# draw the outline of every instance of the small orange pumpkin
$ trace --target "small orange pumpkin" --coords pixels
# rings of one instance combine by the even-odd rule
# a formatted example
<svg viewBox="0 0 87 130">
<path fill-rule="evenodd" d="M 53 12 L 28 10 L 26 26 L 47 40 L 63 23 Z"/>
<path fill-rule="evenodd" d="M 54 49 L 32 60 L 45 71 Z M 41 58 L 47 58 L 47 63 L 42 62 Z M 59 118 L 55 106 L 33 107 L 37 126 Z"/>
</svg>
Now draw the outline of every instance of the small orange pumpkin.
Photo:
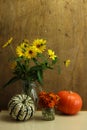
<svg viewBox="0 0 87 130">
<path fill-rule="evenodd" d="M 71 115 L 75 114 L 79 111 L 81 110 L 82 106 L 82 99 L 80 95 L 74 92 L 70 91 L 64 91 L 66 90 L 62 91 L 61 91 L 57 93 L 60 98 L 60 100 L 58 102 L 57 106 L 57 110 L 59 110 L 64 113 L 66 114 L 70 114 Z"/>
</svg>

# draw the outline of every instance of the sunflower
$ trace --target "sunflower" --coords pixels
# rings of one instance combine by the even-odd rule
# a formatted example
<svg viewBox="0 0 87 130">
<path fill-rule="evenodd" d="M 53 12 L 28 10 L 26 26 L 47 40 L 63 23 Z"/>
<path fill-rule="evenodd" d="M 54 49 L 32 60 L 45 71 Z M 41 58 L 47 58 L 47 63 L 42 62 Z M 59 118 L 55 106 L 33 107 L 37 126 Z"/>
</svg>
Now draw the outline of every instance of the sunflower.
<svg viewBox="0 0 87 130">
<path fill-rule="evenodd" d="M 69 66 L 71 61 L 69 59 L 65 61 L 64 60 L 64 64 L 67 68 Z"/>
<path fill-rule="evenodd" d="M 16 54 L 20 57 L 22 56 L 25 57 L 25 53 L 27 49 L 29 46 L 27 43 L 23 42 L 23 43 L 20 44 L 22 45 L 17 46 L 16 50 Z"/>
<path fill-rule="evenodd" d="M 16 51 L 16 55 L 17 53 L 18 57 L 25 56 L 25 50 L 19 46 L 17 46 Z"/>
<path fill-rule="evenodd" d="M 35 41 L 34 39 L 33 46 L 35 46 L 38 53 L 42 53 L 46 48 L 46 40 L 40 39 L 36 39 Z"/>
<path fill-rule="evenodd" d="M 32 46 L 28 47 L 25 53 L 25 57 L 31 59 L 31 58 L 35 58 L 37 56 L 37 52 L 35 46 Z"/>
<path fill-rule="evenodd" d="M 56 56 L 57 57 L 54 52 L 55 51 L 53 51 L 50 49 L 48 49 L 48 54 L 50 59 L 51 58 L 53 60 L 55 60 Z"/>
<path fill-rule="evenodd" d="M 26 50 L 27 47 L 28 49 L 29 45 L 29 44 L 25 42 L 23 42 L 23 44 L 22 42 L 20 46 L 21 48 Z"/>
<path fill-rule="evenodd" d="M 12 37 L 1 47 L 4 48 L 11 44 L 13 39 Z"/>
</svg>

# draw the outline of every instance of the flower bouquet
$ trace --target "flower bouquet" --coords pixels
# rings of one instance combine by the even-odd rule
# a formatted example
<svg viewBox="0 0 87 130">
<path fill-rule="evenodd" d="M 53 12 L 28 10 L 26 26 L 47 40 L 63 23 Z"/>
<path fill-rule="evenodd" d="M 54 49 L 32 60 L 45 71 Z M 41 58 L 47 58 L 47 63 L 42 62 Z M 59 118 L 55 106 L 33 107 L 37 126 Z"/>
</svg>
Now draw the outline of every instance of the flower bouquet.
<svg viewBox="0 0 87 130">
<path fill-rule="evenodd" d="M 14 49 L 12 44 L 13 38 L 11 37 L 2 47 L 4 50 L 6 47 L 10 47 L 7 49 L 9 49 L 13 52 L 13 56 L 11 57 L 9 61 L 10 61 L 13 75 L 11 79 L 5 84 L 4 85 L 3 87 L 5 87 L 19 80 L 22 80 L 23 82 L 23 89 L 24 93 L 32 97 L 33 95 L 33 99 L 37 101 L 37 95 L 36 88 L 38 85 L 39 90 L 43 90 L 42 89 L 41 85 L 43 85 L 43 72 L 48 69 L 53 69 L 55 64 L 58 62 L 58 57 L 56 56 L 54 51 L 50 49 L 47 49 L 47 44 L 46 40 L 42 39 L 36 39 L 31 43 L 26 39 L 25 39 Z"/>
<path fill-rule="evenodd" d="M 43 72 L 48 69 L 54 69 L 54 66 L 57 62 L 58 64 L 58 70 L 60 73 L 60 64 L 59 59 L 53 50 L 49 48 L 48 50 L 47 47 L 47 41 L 43 39 L 36 39 L 32 42 L 31 43 L 26 39 L 24 39 L 21 43 L 17 45 L 15 49 L 14 48 L 12 43 L 13 39 L 12 36 L 2 47 L 4 50 L 6 47 L 10 47 L 8 49 L 13 52 L 13 54 L 9 61 L 11 64 L 12 71 L 13 75 L 9 81 L 2 87 L 5 87 L 19 80 L 22 80 L 24 84 L 23 86 L 24 92 L 25 94 L 29 95 L 34 95 L 35 100 L 37 100 L 36 95 L 37 95 L 33 88 L 34 88 L 38 85 L 36 85 L 38 82 L 39 90 L 40 88 L 42 92 L 42 88 L 41 85 L 43 85 Z M 66 60 L 64 63 L 65 66 L 66 64 L 66 68 L 70 63 L 70 60 Z M 52 103 L 48 105 L 54 105 L 54 101 L 49 101 Z M 46 94 L 45 96 L 47 97 Z M 51 98 L 53 98 L 52 96 Z M 32 94 L 31 93 L 32 91 Z"/>
<path fill-rule="evenodd" d="M 13 53 L 13 56 L 10 61 L 11 61 L 13 70 L 13 77 L 3 86 L 5 87 L 11 83 L 12 83 L 20 79 L 28 82 L 36 81 L 42 85 L 43 83 L 43 74 L 44 70 L 49 69 L 53 69 L 54 65 L 58 60 L 58 57 L 56 56 L 54 51 L 50 49 L 47 49 L 46 46 L 47 45 L 46 40 L 41 39 L 37 39 L 35 40 L 30 44 L 28 40 L 23 40 L 23 42 L 18 45 L 15 50 L 14 52 L 14 49 L 12 47 L 12 42 L 13 38 L 9 39 L 7 43 L 2 46 L 4 48 L 8 46 L 9 46 Z"/>
<path fill-rule="evenodd" d="M 43 91 L 39 93 L 39 104 L 42 109 L 42 116 L 44 120 L 54 120 L 55 118 L 55 112 L 54 108 L 55 106 L 58 102 L 59 98 L 59 96 L 51 92 L 48 93 Z"/>
</svg>

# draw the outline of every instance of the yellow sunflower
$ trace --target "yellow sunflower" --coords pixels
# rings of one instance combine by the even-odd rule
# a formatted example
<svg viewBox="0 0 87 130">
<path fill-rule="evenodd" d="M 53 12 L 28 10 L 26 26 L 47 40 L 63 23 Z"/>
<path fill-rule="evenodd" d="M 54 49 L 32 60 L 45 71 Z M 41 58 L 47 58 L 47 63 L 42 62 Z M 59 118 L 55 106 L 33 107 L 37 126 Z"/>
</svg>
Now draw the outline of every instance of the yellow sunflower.
<svg viewBox="0 0 87 130">
<path fill-rule="evenodd" d="M 37 47 L 36 48 L 38 53 L 42 53 L 46 48 L 46 40 L 40 39 L 36 39 L 35 41 L 34 39 L 33 46 Z"/>
<path fill-rule="evenodd" d="M 22 42 L 20 46 L 21 48 L 26 50 L 27 47 L 29 47 L 29 44 L 25 42 L 23 42 L 23 44 Z"/>
<path fill-rule="evenodd" d="M 1 47 L 4 48 L 11 44 L 13 39 L 12 37 Z"/>
<path fill-rule="evenodd" d="M 23 43 L 20 44 L 22 45 L 17 46 L 16 51 L 16 53 L 19 57 L 24 56 L 25 56 L 25 53 L 27 49 L 29 46 L 27 43 L 23 42 Z"/>
<path fill-rule="evenodd" d="M 55 60 L 56 56 L 57 57 L 54 52 L 55 51 L 53 51 L 50 49 L 48 49 L 48 54 L 50 59 L 51 58 L 53 60 Z"/>
<path fill-rule="evenodd" d="M 69 66 L 71 61 L 69 59 L 65 61 L 64 60 L 64 64 L 67 68 Z"/>
<path fill-rule="evenodd" d="M 35 47 L 33 46 L 29 46 L 31 47 L 28 47 L 25 53 L 25 57 L 31 59 L 31 58 L 35 58 L 37 56 L 37 52 Z"/>
<path fill-rule="evenodd" d="M 20 57 L 25 55 L 25 53 L 24 49 L 19 46 L 17 46 L 16 50 L 16 54 Z"/>
</svg>

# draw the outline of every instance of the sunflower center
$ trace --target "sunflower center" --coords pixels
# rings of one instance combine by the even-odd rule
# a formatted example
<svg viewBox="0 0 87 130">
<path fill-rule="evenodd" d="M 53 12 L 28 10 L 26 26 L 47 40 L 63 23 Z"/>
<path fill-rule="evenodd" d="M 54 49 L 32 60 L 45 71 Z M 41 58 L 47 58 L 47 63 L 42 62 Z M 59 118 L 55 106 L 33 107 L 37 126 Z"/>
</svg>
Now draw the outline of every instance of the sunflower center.
<svg viewBox="0 0 87 130">
<path fill-rule="evenodd" d="M 38 43 L 37 48 L 40 48 L 41 45 L 40 46 Z"/>
<path fill-rule="evenodd" d="M 29 54 L 33 54 L 33 51 L 31 50 L 30 49 Z"/>
<path fill-rule="evenodd" d="M 24 45 L 25 49 L 27 46 L 28 45 Z"/>
</svg>

